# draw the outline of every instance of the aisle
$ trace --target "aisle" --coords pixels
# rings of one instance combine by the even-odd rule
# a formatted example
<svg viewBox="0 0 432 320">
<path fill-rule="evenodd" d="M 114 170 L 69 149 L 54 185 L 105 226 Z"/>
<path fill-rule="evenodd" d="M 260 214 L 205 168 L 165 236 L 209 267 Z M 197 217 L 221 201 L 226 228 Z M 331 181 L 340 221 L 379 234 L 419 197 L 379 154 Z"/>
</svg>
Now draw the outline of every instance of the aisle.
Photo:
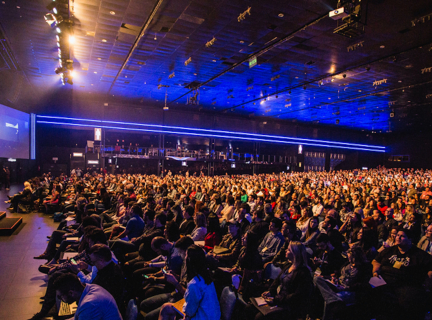
<svg viewBox="0 0 432 320">
<path fill-rule="evenodd" d="M 5 320 L 24 320 L 28 319 L 41 309 L 40 298 L 45 294 L 46 286 L 46 276 L 37 270 L 39 265 L 46 260 L 34 260 L 33 257 L 42 253 L 46 247 L 47 241 L 46 236 L 56 229 L 57 225 L 51 218 L 40 213 L 22 214 L 11 213 L 6 208 L 10 205 L 3 202 L 7 199 L 7 194 L 12 195 L 24 188 L 20 185 L 14 185 L 8 193 L 4 188 L 0 191 L 0 211 L 7 211 L 7 217 L 23 217 L 23 223 L 14 235 L 8 237 L 0 236 L 0 319 Z"/>
</svg>

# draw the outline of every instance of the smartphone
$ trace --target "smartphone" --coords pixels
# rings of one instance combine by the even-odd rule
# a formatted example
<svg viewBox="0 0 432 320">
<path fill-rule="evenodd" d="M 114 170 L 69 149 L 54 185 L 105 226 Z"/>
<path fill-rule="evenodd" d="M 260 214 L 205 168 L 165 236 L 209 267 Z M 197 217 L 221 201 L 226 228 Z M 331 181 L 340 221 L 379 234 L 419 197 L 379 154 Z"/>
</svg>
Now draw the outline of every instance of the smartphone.
<svg viewBox="0 0 432 320">
<path fill-rule="evenodd" d="M 164 269 L 162 269 L 162 272 L 165 274 L 169 273 Z"/>
<path fill-rule="evenodd" d="M 143 273 L 143 277 L 147 279 L 149 278 L 149 276 L 144 274 Z"/>
<path fill-rule="evenodd" d="M 77 265 L 77 263 L 73 258 L 71 259 L 70 260 L 71 264 L 73 265 Z"/>
</svg>

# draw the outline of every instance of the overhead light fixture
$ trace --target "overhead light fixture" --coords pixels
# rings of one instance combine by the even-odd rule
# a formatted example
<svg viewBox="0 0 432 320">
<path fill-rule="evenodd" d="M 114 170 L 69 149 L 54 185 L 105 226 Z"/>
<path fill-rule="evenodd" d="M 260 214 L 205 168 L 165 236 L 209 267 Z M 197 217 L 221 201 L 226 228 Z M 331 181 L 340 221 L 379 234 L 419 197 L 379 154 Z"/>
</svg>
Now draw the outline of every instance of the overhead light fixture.
<svg viewBox="0 0 432 320">
<path fill-rule="evenodd" d="M 103 42 L 107 42 L 107 40 L 105 39 L 100 40 Z"/>
<path fill-rule="evenodd" d="M 164 110 L 169 110 L 169 107 L 168 106 L 164 106 L 163 109 Z"/>
<path fill-rule="evenodd" d="M 75 76 L 75 72 L 72 70 L 71 69 L 70 74 L 73 78 Z"/>
<path fill-rule="evenodd" d="M 111 16 L 112 15 L 115 15 L 116 14 L 115 11 L 110 11 Z"/>
<path fill-rule="evenodd" d="M 57 8 L 54 7 L 53 10 L 54 14 L 57 14 L 58 13 Z"/>
<path fill-rule="evenodd" d="M 46 13 L 48 14 L 45 14 L 44 18 L 47 23 L 51 26 L 53 26 L 57 20 L 55 16 L 51 13 Z"/>
<path fill-rule="evenodd" d="M 60 48 L 60 43 L 58 41 L 57 44 L 58 48 Z"/>
<path fill-rule="evenodd" d="M 279 13 L 278 16 L 278 17 L 283 18 L 284 16 L 284 14 L 283 13 Z"/>
<path fill-rule="evenodd" d="M 58 27 L 56 27 L 56 29 L 57 33 L 61 33 L 61 29 Z"/>
<path fill-rule="evenodd" d="M 61 41 L 60 40 L 60 38 L 57 34 L 56 36 L 57 42 Z"/>
<path fill-rule="evenodd" d="M 383 49 L 385 48 L 385 45 L 381 45 L 380 48 Z"/>
<path fill-rule="evenodd" d="M 97 60 L 101 60 L 100 56 L 99 58 L 98 56 Z"/>
</svg>

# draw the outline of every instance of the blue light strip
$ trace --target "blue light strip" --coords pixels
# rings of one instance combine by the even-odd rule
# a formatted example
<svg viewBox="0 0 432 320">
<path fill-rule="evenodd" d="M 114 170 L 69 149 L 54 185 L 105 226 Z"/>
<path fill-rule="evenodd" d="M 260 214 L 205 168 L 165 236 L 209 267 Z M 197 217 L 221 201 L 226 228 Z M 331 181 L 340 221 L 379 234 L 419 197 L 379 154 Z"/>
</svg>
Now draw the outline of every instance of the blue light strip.
<svg viewBox="0 0 432 320">
<path fill-rule="evenodd" d="M 99 128 L 133 131 L 159 133 L 174 134 L 190 136 L 190 135 L 197 136 L 219 138 L 240 140 L 265 142 L 287 144 L 292 144 L 297 145 L 300 143 L 291 141 L 275 140 L 254 138 L 250 138 L 238 136 L 230 136 L 218 135 L 203 133 L 194 133 L 177 131 L 159 130 L 151 129 L 131 128 L 112 126 L 98 125 Z M 351 147 L 331 145 L 312 143 L 305 142 L 301 144 L 305 145 L 321 147 L 338 148 L 344 149 L 355 150 L 378 152 L 385 152 L 385 150 Z M 38 121 L 36 122 L 43 124 L 64 125 L 68 126 L 83 127 L 89 127 L 93 128 L 96 126 L 92 125 L 73 123 L 64 122 L 44 121 Z"/>
<path fill-rule="evenodd" d="M 248 137 L 268 138 L 277 139 L 288 140 L 292 140 L 296 142 L 295 144 L 306 144 L 305 142 L 334 144 L 338 146 L 342 145 L 346 146 L 361 147 L 365 147 L 371 149 L 376 149 L 385 150 L 385 147 L 381 146 L 350 143 L 338 142 L 323 140 L 310 139 L 289 137 L 270 135 L 259 134 L 240 132 L 236 132 L 220 130 L 214 130 L 194 128 L 171 126 L 149 124 L 145 124 L 113 121 L 73 118 L 53 116 L 46 116 L 38 115 L 37 117 L 41 118 L 52 119 L 64 120 L 81 121 L 103 123 L 114 124 L 129 125 L 149 127 L 162 128 L 174 129 L 181 130 L 187 130 L 201 132 L 219 133 L 228 134 L 234 134 L 238 136 L 244 135 Z"/>
<path fill-rule="evenodd" d="M 30 158 L 31 160 L 35 160 L 36 158 L 36 115 L 32 113 L 31 114 L 31 124 L 30 149 Z"/>
</svg>

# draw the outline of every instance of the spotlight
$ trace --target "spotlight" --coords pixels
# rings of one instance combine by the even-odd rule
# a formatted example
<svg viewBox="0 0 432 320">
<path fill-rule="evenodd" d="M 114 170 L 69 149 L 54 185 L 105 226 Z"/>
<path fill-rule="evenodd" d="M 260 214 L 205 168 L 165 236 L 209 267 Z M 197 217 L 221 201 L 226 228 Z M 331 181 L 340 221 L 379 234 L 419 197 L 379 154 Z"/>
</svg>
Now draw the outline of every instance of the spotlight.
<svg viewBox="0 0 432 320">
<path fill-rule="evenodd" d="M 69 42 L 70 44 L 74 44 L 75 42 L 75 37 L 72 35 L 70 35 L 69 38 Z"/>
<path fill-rule="evenodd" d="M 57 42 L 61 41 L 60 40 L 60 38 L 57 34 L 56 36 Z"/>
<path fill-rule="evenodd" d="M 169 107 L 168 106 L 164 106 L 163 109 L 164 110 L 169 110 Z"/>
<path fill-rule="evenodd" d="M 58 27 L 56 27 L 56 29 L 57 33 L 61 33 L 61 29 Z"/>
<path fill-rule="evenodd" d="M 51 26 L 53 26 L 57 20 L 55 16 L 51 13 L 46 13 L 48 14 L 45 14 L 44 18 L 47 23 Z"/>
<path fill-rule="evenodd" d="M 73 77 L 75 76 L 75 73 L 72 69 L 70 72 L 70 76 Z"/>
<path fill-rule="evenodd" d="M 57 14 L 58 13 L 57 8 L 54 7 L 53 10 L 54 14 Z"/>
<path fill-rule="evenodd" d="M 60 43 L 58 41 L 57 44 L 58 48 L 60 48 Z"/>
</svg>

